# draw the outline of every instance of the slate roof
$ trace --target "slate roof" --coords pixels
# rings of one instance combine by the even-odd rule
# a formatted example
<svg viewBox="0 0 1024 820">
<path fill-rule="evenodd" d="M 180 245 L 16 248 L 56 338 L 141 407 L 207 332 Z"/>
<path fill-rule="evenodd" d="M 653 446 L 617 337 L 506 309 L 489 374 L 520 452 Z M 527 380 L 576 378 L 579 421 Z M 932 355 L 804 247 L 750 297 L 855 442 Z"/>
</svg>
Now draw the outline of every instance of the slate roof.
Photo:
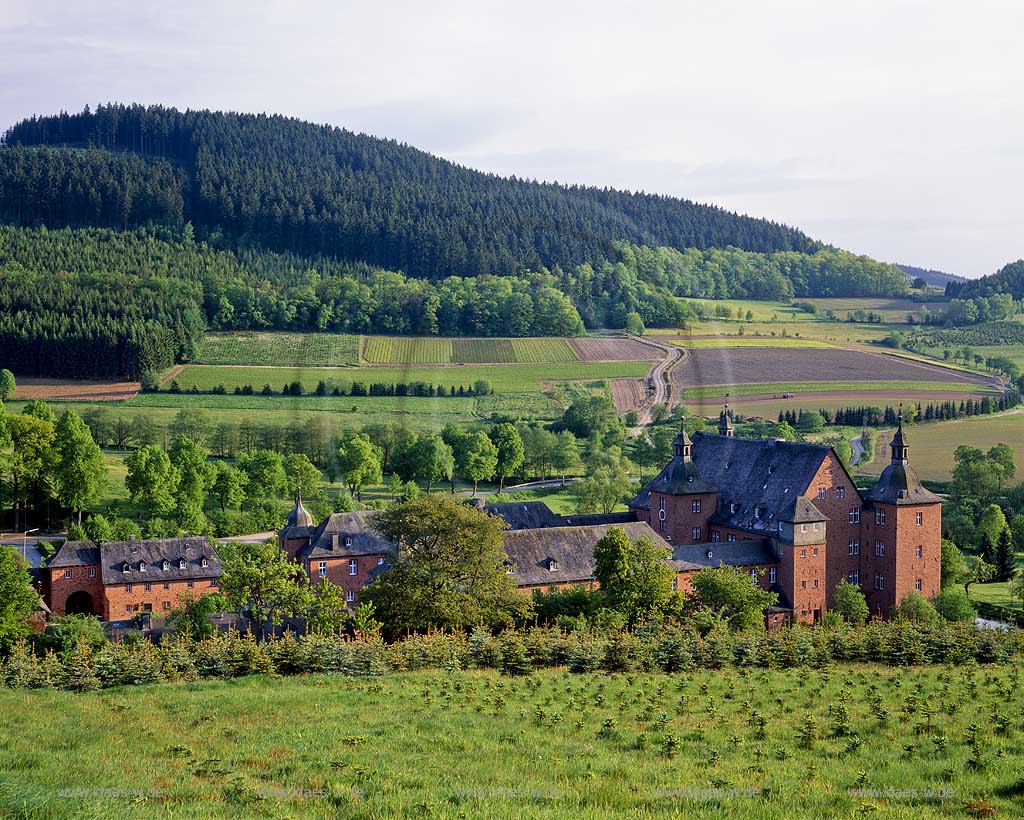
<svg viewBox="0 0 1024 820">
<path fill-rule="evenodd" d="M 507 530 L 504 534 L 504 549 L 509 560 L 516 583 L 521 586 L 530 586 L 569 583 L 583 583 L 595 579 L 594 547 L 612 526 L 620 526 L 632 540 L 645 536 L 665 549 L 667 556 L 670 546 L 645 523 L 632 521 L 622 524 L 559 527 L 553 528 Z M 553 570 L 548 568 L 552 559 L 556 562 Z"/>
<path fill-rule="evenodd" d="M 940 503 L 941 498 L 923 487 L 915 471 L 908 464 L 892 463 L 884 469 L 876 486 L 866 493 L 865 497 L 868 501 L 905 506 Z"/>
<path fill-rule="evenodd" d="M 768 539 L 750 539 L 733 541 L 675 545 L 669 565 L 677 571 L 697 570 L 707 567 L 717 567 L 721 564 L 728 566 L 751 566 L 777 563 L 777 558 Z"/>
<path fill-rule="evenodd" d="M 216 550 L 206 537 L 193 537 L 103 542 L 98 545 L 91 541 L 71 541 L 65 543 L 47 567 L 54 568 L 90 565 L 99 565 L 101 579 L 104 585 L 127 583 L 157 582 L 218 577 L 221 573 L 221 560 Z M 186 561 L 184 569 L 179 567 L 182 560 Z M 163 561 L 168 561 L 168 569 L 163 568 Z M 201 566 L 204 558 L 208 566 Z M 123 571 L 127 564 L 128 572 Z"/>
<path fill-rule="evenodd" d="M 375 513 L 371 511 L 333 513 L 309 534 L 309 542 L 298 550 L 298 555 L 306 560 L 315 559 L 336 558 L 387 553 L 393 548 L 391 542 L 372 527 L 372 520 Z M 346 539 L 351 539 L 351 544 L 346 544 Z"/>
<path fill-rule="evenodd" d="M 785 507 L 779 516 L 779 520 L 789 523 L 810 523 L 825 522 L 829 520 L 810 500 L 802 496 L 795 499 Z"/>
<path fill-rule="evenodd" d="M 562 517 L 556 514 L 542 501 L 529 501 L 527 502 L 514 502 L 486 503 L 483 508 L 487 513 L 503 518 L 511 530 L 534 529 L 565 526 L 565 522 Z"/>
<path fill-rule="evenodd" d="M 619 512 L 605 513 L 579 514 L 567 516 L 560 516 L 563 526 L 583 526 L 609 524 L 623 524 L 636 521 L 636 514 L 628 510 Z"/>
<path fill-rule="evenodd" d="M 718 510 L 711 518 L 712 523 L 753 532 L 774 533 L 781 517 L 790 513 L 794 500 L 804 493 L 830 451 L 828 446 L 768 439 L 762 440 L 741 438 L 698 432 L 693 435 L 692 457 L 702 480 L 719 492 Z M 650 509 L 650 492 L 659 488 L 656 479 L 629 503 L 631 508 Z M 662 475 L 673 466 L 671 462 Z"/>
</svg>

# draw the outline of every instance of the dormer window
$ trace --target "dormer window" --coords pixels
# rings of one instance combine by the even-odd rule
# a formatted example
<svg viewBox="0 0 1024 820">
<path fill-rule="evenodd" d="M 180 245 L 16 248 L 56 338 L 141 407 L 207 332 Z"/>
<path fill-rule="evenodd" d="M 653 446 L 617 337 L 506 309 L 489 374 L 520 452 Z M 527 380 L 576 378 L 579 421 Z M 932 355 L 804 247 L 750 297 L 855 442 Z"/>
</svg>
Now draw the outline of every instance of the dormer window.
<svg viewBox="0 0 1024 820">
<path fill-rule="evenodd" d="M 147 566 L 145 562 L 140 562 L 139 568 L 140 572 L 146 572 L 147 570 Z"/>
<path fill-rule="evenodd" d="M 547 564 L 548 571 L 553 572 L 558 570 L 558 564 L 556 560 L 552 558 L 549 558 Z"/>
<path fill-rule="evenodd" d="M 186 568 L 186 562 L 184 559 L 180 559 L 178 563 L 178 566 L 179 570 L 185 570 Z"/>
<path fill-rule="evenodd" d="M 163 560 L 162 565 L 162 569 L 167 572 L 170 568 L 170 564 L 167 560 Z"/>
<path fill-rule="evenodd" d="M 353 538 L 352 540 L 351 536 L 346 536 L 345 539 L 345 546 L 347 547 L 351 547 L 353 543 Z"/>
<path fill-rule="evenodd" d="M 128 562 L 125 562 L 122 567 L 122 573 L 126 573 L 130 572 L 130 566 Z"/>
<path fill-rule="evenodd" d="M 208 567 L 209 565 L 208 559 L 204 556 L 201 560 L 201 566 L 204 568 Z"/>
<path fill-rule="evenodd" d="M 511 562 L 505 561 L 504 566 L 506 573 L 511 575 L 514 571 L 513 566 Z"/>
<path fill-rule="evenodd" d="M 706 553 L 706 557 L 709 559 L 713 558 L 713 551 L 709 549 Z"/>
</svg>

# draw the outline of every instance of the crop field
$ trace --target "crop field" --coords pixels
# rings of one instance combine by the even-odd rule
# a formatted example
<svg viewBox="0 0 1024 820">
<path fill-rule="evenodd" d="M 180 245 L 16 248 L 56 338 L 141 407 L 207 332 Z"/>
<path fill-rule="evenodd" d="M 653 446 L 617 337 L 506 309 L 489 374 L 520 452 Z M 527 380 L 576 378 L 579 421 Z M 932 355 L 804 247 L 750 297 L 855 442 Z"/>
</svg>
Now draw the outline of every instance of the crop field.
<svg viewBox="0 0 1024 820">
<path fill-rule="evenodd" d="M 319 333 L 256 332 L 236 332 L 232 333 L 210 333 L 205 336 L 197 355 L 197 362 L 205 364 L 226 365 L 256 365 L 301 366 L 305 365 L 338 366 L 358 364 L 360 339 L 359 335 Z"/>
<path fill-rule="evenodd" d="M 389 337 L 374 336 L 366 338 L 363 355 L 366 363 L 382 365 L 521 363 L 566 362 L 575 361 L 579 358 L 568 340 L 558 338 L 461 338 L 449 339 L 430 337 Z"/>
<path fill-rule="evenodd" d="M 646 379 L 614 379 L 611 383 L 612 396 L 615 406 L 619 413 L 625 413 L 640 406 L 647 399 L 646 384 Z"/>
<path fill-rule="evenodd" d="M 1018 817 L 1024 784 L 1023 701 L 1019 666 L 893 669 L 864 665 L 840 665 L 817 670 L 723 670 L 678 674 L 578 674 L 552 669 L 516 679 L 482 671 L 401 673 L 370 679 L 254 676 L 235 680 L 138 686 L 91 693 L 0 690 L 0 710 L 6 721 L 0 740 L 0 814 L 13 817 L 80 820 L 134 818 L 553 818 L 742 818 L 793 820 L 864 817 L 909 818 Z"/>
<path fill-rule="evenodd" d="M 573 338 L 570 343 L 582 361 L 592 362 L 601 361 L 656 361 L 663 356 L 662 351 L 652 345 L 629 338 L 605 337 Z"/>
<path fill-rule="evenodd" d="M 790 337 L 722 336 L 709 337 L 670 338 L 666 340 L 672 344 L 687 349 L 730 348 L 835 348 L 830 344 L 822 341 Z"/>
<path fill-rule="evenodd" d="M 542 392 L 545 382 L 638 376 L 644 376 L 649 366 L 644 362 L 596 363 L 570 363 L 421 367 L 302 368 L 298 369 L 262 367 L 187 366 L 177 378 L 183 389 L 188 391 L 194 385 L 201 390 L 211 390 L 222 383 L 229 392 L 236 386 L 252 385 L 258 392 L 266 383 L 279 393 L 284 385 L 295 380 L 301 381 L 306 392 L 311 392 L 319 380 L 333 380 L 336 385 L 356 381 L 366 384 L 381 383 L 421 382 L 470 387 L 478 379 L 487 380 L 495 392 Z"/>
<path fill-rule="evenodd" d="M 672 370 L 673 385 L 682 388 L 716 385 L 742 385 L 763 383 L 879 381 L 916 382 L 945 382 L 968 385 L 968 389 L 976 389 L 985 379 L 933 365 L 867 352 L 839 349 L 704 348 L 691 350 L 685 361 Z"/>
<path fill-rule="evenodd" d="M 18 377 L 16 390 L 13 398 L 21 400 L 70 400 L 93 401 L 115 401 L 130 398 L 139 392 L 140 384 L 136 381 L 103 381 Z"/>
<path fill-rule="evenodd" d="M 986 450 L 998 443 L 1005 443 L 1014 448 L 1018 476 L 1024 474 L 1024 423 L 1024 414 L 1016 410 L 1001 414 L 916 425 L 905 429 L 913 466 L 921 477 L 936 480 L 950 480 L 954 465 L 953 452 L 958 445 L 965 444 Z M 889 461 L 889 443 L 892 431 L 879 433 L 876 443 L 874 461 L 860 468 L 861 473 L 880 474 Z"/>
</svg>

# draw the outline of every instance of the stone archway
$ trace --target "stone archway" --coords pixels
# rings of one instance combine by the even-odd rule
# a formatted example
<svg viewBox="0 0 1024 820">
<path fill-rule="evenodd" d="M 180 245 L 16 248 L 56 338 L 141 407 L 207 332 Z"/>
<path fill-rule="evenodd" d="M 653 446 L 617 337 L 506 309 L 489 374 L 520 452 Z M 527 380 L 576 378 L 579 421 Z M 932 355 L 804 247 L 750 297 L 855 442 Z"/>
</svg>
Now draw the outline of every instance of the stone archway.
<svg viewBox="0 0 1024 820">
<path fill-rule="evenodd" d="M 92 594 L 83 590 L 79 590 L 70 594 L 66 600 L 64 608 L 65 614 L 81 614 L 90 615 L 94 614 Z"/>
</svg>

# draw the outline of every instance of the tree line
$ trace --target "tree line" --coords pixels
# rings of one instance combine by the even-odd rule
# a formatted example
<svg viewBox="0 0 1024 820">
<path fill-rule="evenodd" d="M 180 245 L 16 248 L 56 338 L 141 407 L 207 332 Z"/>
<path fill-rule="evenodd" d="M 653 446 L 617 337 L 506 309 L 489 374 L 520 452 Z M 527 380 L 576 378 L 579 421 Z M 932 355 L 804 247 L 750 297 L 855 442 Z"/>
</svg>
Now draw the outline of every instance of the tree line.
<svg viewBox="0 0 1024 820">
<path fill-rule="evenodd" d="M 822 425 L 830 425 L 860 427 L 892 427 L 897 424 L 898 416 L 902 411 L 904 423 L 952 420 L 960 418 L 1001 412 L 1020 406 L 1021 394 L 1014 389 L 997 396 L 984 396 L 980 399 L 950 400 L 925 404 L 919 402 L 904 409 L 898 409 L 888 405 L 883 408 L 875 406 L 849 407 L 832 409 L 824 408 L 814 411 L 791 409 L 780 411 L 778 421 L 787 423 L 797 429 L 813 432 L 819 432 Z"/>
</svg>

